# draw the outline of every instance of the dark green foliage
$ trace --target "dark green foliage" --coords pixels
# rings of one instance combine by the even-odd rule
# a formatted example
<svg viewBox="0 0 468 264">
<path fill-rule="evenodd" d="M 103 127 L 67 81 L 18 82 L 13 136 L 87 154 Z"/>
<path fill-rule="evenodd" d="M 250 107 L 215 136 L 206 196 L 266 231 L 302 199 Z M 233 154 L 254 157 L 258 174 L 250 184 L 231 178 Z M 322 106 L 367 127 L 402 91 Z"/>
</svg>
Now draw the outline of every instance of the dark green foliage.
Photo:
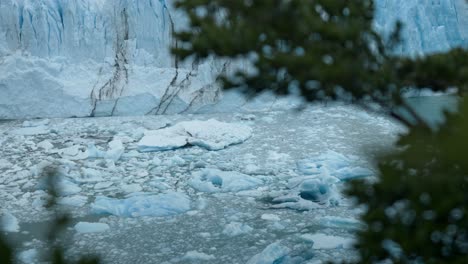
<svg viewBox="0 0 468 264">
<path fill-rule="evenodd" d="M 13 262 L 13 251 L 12 249 L 5 239 L 0 235 L 0 259 L 1 263 L 8 264 L 12 264 Z"/>
<path fill-rule="evenodd" d="M 458 115 L 450 114 L 444 127 L 434 132 L 422 127 L 413 128 L 410 133 L 400 139 L 398 146 L 405 148 L 402 152 L 384 158 L 380 165 L 380 174 L 379 182 L 374 184 L 363 181 L 352 182 L 348 194 L 356 198 L 359 203 L 367 208 L 362 220 L 368 224 L 368 229 L 360 232 L 358 248 L 363 263 L 372 263 L 389 258 L 395 263 L 410 263 L 418 260 L 422 263 L 468 263 L 468 164 L 466 160 L 468 149 L 468 102 L 464 102 Z"/>
<path fill-rule="evenodd" d="M 51 196 L 46 208 L 55 213 L 55 217 L 51 225 L 48 235 L 48 245 L 50 249 L 49 255 L 43 258 L 53 264 L 68 264 L 72 262 L 66 260 L 64 253 L 66 249 L 63 244 L 57 242 L 60 235 L 66 227 L 70 220 L 66 214 L 61 213 L 56 203 L 57 194 L 56 177 L 56 170 L 52 168 L 46 168 L 43 173 L 43 177 L 47 177 L 48 191 Z M 14 264 L 14 259 L 13 255 L 15 251 L 14 247 L 8 243 L 0 232 L 0 264 Z M 95 257 L 81 257 L 78 261 L 72 263 L 81 264 L 100 264 L 99 259 Z"/>
</svg>

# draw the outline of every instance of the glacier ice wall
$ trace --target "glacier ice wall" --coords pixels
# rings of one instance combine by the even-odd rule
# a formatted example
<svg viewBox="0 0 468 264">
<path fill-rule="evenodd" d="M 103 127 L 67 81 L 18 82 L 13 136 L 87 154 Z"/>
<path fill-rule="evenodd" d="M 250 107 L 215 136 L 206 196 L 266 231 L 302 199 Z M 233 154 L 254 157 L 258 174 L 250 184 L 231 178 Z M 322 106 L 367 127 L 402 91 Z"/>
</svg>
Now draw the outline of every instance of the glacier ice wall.
<svg viewBox="0 0 468 264">
<path fill-rule="evenodd" d="M 454 47 L 468 47 L 468 2 L 465 0 L 376 0 L 376 13 L 375 26 L 378 31 L 389 34 L 394 29 L 395 23 L 398 19 L 405 24 L 401 33 L 404 40 L 403 44 L 396 48 L 396 52 L 405 54 L 420 55 L 440 51 L 444 51 Z"/>
<path fill-rule="evenodd" d="M 248 102 L 238 94 L 230 93 L 223 95 L 216 84 L 216 77 L 220 72 L 229 71 L 231 62 L 216 60 L 180 62 L 170 55 L 170 48 L 174 43 L 172 32 L 185 26 L 186 18 L 172 7 L 173 0 L 0 0 L 0 119 L 8 118 L 133 115 L 191 112 L 209 112 L 264 109 L 274 106 L 287 107 L 298 102 L 282 101 L 271 103 L 274 98 L 270 95 Z M 468 7 L 462 0 L 377 0 L 376 28 L 384 32 L 390 32 L 395 20 L 400 19 L 406 24 L 404 36 L 407 40 L 399 51 L 414 54 L 443 50 L 456 46 L 468 46 Z"/>
</svg>

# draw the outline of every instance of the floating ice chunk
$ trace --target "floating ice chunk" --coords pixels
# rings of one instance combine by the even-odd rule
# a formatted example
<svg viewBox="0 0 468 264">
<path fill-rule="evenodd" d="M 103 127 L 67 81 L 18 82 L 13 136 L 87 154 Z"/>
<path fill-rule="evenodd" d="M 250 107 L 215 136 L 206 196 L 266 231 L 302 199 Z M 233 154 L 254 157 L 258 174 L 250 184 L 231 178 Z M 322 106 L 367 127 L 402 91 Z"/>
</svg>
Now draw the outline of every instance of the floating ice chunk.
<svg viewBox="0 0 468 264">
<path fill-rule="evenodd" d="M 253 228 L 246 224 L 245 224 L 238 222 L 232 222 L 228 224 L 227 224 L 224 229 L 222 233 L 228 236 L 232 237 L 249 233 L 254 230 Z"/>
<path fill-rule="evenodd" d="M 372 171 L 366 168 L 359 167 L 354 165 L 357 161 L 354 156 L 345 156 L 339 153 L 333 151 L 329 151 L 325 153 L 310 159 L 302 160 L 297 162 L 297 167 L 300 172 L 306 175 L 314 175 L 323 173 L 331 175 L 343 181 L 355 178 L 367 177 L 373 175 Z"/>
<path fill-rule="evenodd" d="M 190 144 L 205 148 L 209 150 L 218 150 L 226 148 L 227 146 L 242 143 L 252 136 L 252 129 L 246 125 L 238 124 L 225 123 L 212 119 L 205 121 L 199 121 L 183 122 L 180 124 L 190 136 L 188 140 Z"/>
<path fill-rule="evenodd" d="M 78 160 L 87 159 L 89 155 L 87 151 L 83 151 L 82 148 L 82 146 L 78 145 L 74 145 L 67 148 L 61 149 L 57 151 L 58 154 L 64 158 L 71 160 Z"/>
<path fill-rule="evenodd" d="M 262 214 L 261 217 L 261 219 L 271 221 L 280 221 L 280 219 L 278 215 L 272 214 Z"/>
<path fill-rule="evenodd" d="M 126 185 L 122 185 L 121 188 L 125 193 L 134 193 L 139 192 L 143 189 L 142 188 L 140 184 L 124 184 Z"/>
<path fill-rule="evenodd" d="M 44 140 L 37 144 L 38 147 L 44 149 L 46 151 L 47 151 L 51 150 L 54 146 L 50 141 L 46 140 Z"/>
<path fill-rule="evenodd" d="M 213 260 L 216 258 L 212 255 L 210 255 L 202 252 L 194 251 L 188 251 L 182 258 L 181 260 L 184 261 L 206 261 Z"/>
<path fill-rule="evenodd" d="M 316 233 L 318 234 L 305 234 L 301 235 L 301 239 L 305 240 L 303 241 L 313 242 L 313 249 L 335 249 L 342 248 L 347 249 L 352 248 L 353 244 L 354 244 L 355 240 L 351 238 L 347 238 L 335 236 L 326 235 L 321 233 Z"/>
<path fill-rule="evenodd" d="M 35 127 L 26 127 L 15 129 L 10 132 L 13 134 L 26 136 L 33 135 L 49 134 L 50 130 L 47 126 L 39 126 Z"/>
<path fill-rule="evenodd" d="M 311 178 L 306 179 L 300 183 L 298 190 L 299 190 L 299 196 L 304 199 L 319 203 L 324 203 L 337 196 L 338 192 L 335 185 L 338 181 L 338 179 L 331 177 L 317 177 Z"/>
<path fill-rule="evenodd" d="M 58 199 L 58 204 L 62 205 L 78 207 L 81 207 L 85 205 L 88 199 L 86 196 L 82 196 L 78 195 L 77 196 L 65 197 Z"/>
<path fill-rule="evenodd" d="M 251 128 L 245 125 L 239 124 L 224 123 L 213 119 L 205 121 L 189 121 L 179 123 L 171 127 L 153 131 L 148 131 L 138 144 L 138 147 L 141 152 L 160 151 L 179 148 L 188 145 L 186 144 L 202 147 L 209 150 L 218 150 L 223 149 L 231 145 L 242 143 L 251 137 L 252 132 Z"/>
<path fill-rule="evenodd" d="M 273 243 L 268 246 L 260 253 L 252 257 L 247 263 L 248 264 L 272 264 L 281 263 L 281 260 L 285 258 L 290 253 L 290 249 L 282 245 L 281 245 L 280 241 L 276 241 L 278 242 Z"/>
<path fill-rule="evenodd" d="M 57 191 L 60 196 L 67 196 L 75 194 L 80 192 L 81 190 L 81 188 L 77 185 L 71 181 L 65 178 L 61 178 L 57 180 L 56 185 Z"/>
<path fill-rule="evenodd" d="M 75 230 L 79 233 L 94 233 L 103 232 L 109 230 L 109 226 L 107 224 L 103 223 L 96 223 L 82 222 L 78 222 L 74 227 Z"/>
<path fill-rule="evenodd" d="M 273 198 L 274 208 L 288 208 L 300 210 L 307 210 L 325 207 L 328 206 L 338 205 L 340 199 L 340 195 L 336 185 L 339 179 L 325 174 L 320 174 L 312 176 L 297 177 L 290 180 L 287 187 L 290 189 L 287 194 L 280 195 Z"/>
<path fill-rule="evenodd" d="M 110 159 L 116 161 L 118 161 L 124 152 L 125 148 L 121 140 L 117 139 L 115 139 L 108 143 L 108 145 L 109 147 L 107 152 L 105 153 L 104 158 L 106 159 Z"/>
<path fill-rule="evenodd" d="M 152 216 L 167 216 L 174 215 L 186 212 L 190 210 L 190 200 L 188 196 L 184 194 L 175 192 L 168 192 L 168 193 L 156 195 L 148 195 L 140 194 L 124 199 L 118 199 L 98 196 L 93 204 L 91 204 L 91 211 L 97 214 L 110 214 L 118 216 L 127 217 Z"/>
<path fill-rule="evenodd" d="M 187 145 L 187 135 L 177 135 L 178 131 L 172 128 L 163 129 L 154 131 L 150 134 L 146 135 L 139 141 L 138 146 L 139 151 L 143 152 L 162 151 L 174 149 L 182 147 Z"/>
<path fill-rule="evenodd" d="M 95 184 L 94 188 L 95 190 L 99 190 L 108 188 L 113 185 L 113 182 L 108 181 L 106 182 L 100 182 L 96 184 Z"/>
<path fill-rule="evenodd" d="M 88 158 L 104 158 L 105 154 L 105 152 L 98 149 L 97 148 L 94 143 L 89 143 L 86 151 L 88 155 Z"/>
<path fill-rule="evenodd" d="M 203 169 L 203 170 L 192 173 L 192 179 L 189 184 L 194 188 L 199 191 L 208 192 L 235 192 L 252 189 L 261 185 L 263 182 L 262 180 L 248 175 L 237 172 L 231 171 L 223 171 L 216 169 Z"/>
<path fill-rule="evenodd" d="M 187 162 L 184 159 L 177 155 L 174 156 L 166 160 L 162 163 L 163 165 L 171 167 L 174 166 L 180 166 L 185 164 Z"/>
<path fill-rule="evenodd" d="M 13 165 L 12 163 L 5 159 L 0 159 L 0 169 L 12 167 Z"/>
<path fill-rule="evenodd" d="M 0 217 L 0 221 L 1 225 L 0 226 L 0 230 L 4 231 L 5 232 L 19 232 L 20 229 L 18 220 L 15 216 L 10 213 L 6 212 Z"/>
<path fill-rule="evenodd" d="M 80 183 L 91 183 L 100 182 L 104 180 L 103 176 L 104 172 L 102 171 L 91 168 L 82 168 L 81 171 L 80 176 L 82 176 L 78 178 L 74 178 L 74 180 Z"/>
<path fill-rule="evenodd" d="M 33 263 L 35 263 L 38 257 L 38 251 L 35 249 L 31 249 L 20 252 L 18 255 L 18 260 L 22 263 L 28 264 Z"/>
<path fill-rule="evenodd" d="M 354 230 L 363 228 L 363 223 L 355 219 L 351 218 L 346 218 L 330 216 L 325 216 L 327 217 L 322 217 L 318 219 L 319 222 L 322 226 L 330 228 L 337 228 L 350 229 Z"/>
<path fill-rule="evenodd" d="M 58 194 L 58 195 L 63 196 L 67 196 L 75 194 L 80 192 L 81 188 L 76 184 L 69 179 L 65 177 L 61 176 L 57 177 L 54 177 L 53 180 L 54 187 L 55 187 Z M 38 190 L 45 190 L 50 188 L 51 186 L 48 185 L 48 179 L 44 177 L 40 179 L 36 186 Z"/>
</svg>

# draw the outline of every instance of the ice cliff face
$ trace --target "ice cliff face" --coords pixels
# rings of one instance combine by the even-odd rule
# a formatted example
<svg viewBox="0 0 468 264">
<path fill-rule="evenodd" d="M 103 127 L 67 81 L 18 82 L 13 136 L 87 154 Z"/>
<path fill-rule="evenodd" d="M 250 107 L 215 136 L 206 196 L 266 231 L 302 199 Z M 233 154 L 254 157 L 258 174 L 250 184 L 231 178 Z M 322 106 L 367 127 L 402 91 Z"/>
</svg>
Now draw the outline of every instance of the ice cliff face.
<svg viewBox="0 0 468 264">
<path fill-rule="evenodd" d="M 228 63 L 211 60 L 203 63 L 192 62 L 180 63 L 170 55 L 170 48 L 173 43 L 172 32 L 184 24 L 185 19 L 163 0 L 0 0 L 0 118 L 19 118 L 30 117 L 131 115 L 177 113 L 193 110 L 217 101 L 220 94 L 215 82 L 216 75 L 227 68 Z"/>
<path fill-rule="evenodd" d="M 394 29 L 395 21 L 400 20 L 405 24 L 402 32 L 402 36 L 405 41 L 401 46 L 397 48 L 397 52 L 406 54 L 419 55 L 434 52 L 447 50 L 454 47 L 468 47 L 468 3 L 464 0 L 376 0 L 376 15 L 375 26 L 377 30 L 385 33 L 389 33 Z"/>
<path fill-rule="evenodd" d="M 247 103 L 240 95 L 228 94 L 220 101 L 221 94 L 215 83 L 217 74 L 230 69 L 230 62 L 211 60 L 201 63 L 189 61 L 182 64 L 170 55 L 169 47 L 175 43 L 171 32 L 185 26 L 186 18 L 172 7 L 172 0 L 0 0 L 0 118 L 53 117 L 156 114 L 190 112 L 232 111 L 238 109 L 259 109 L 272 106 L 261 102 L 271 101 L 272 97 Z M 400 51 L 415 54 L 447 49 L 454 46 L 468 46 L 468 8 L 462 0 L 377 0 L 376 27 L 383 32 L 389 32 L 395 20 L 400 19 L 407 23 L 404 35 L 407 41 Z"/>
</svg>

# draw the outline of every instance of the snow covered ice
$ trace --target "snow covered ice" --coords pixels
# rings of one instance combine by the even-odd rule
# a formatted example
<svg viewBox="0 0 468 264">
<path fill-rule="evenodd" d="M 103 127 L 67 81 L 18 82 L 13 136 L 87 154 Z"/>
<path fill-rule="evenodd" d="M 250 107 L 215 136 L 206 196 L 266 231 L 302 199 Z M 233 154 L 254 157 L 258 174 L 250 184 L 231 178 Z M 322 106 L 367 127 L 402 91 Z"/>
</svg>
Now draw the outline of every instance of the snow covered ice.
<svg viewBox="0 0 468 264">
<path fill-rule="evenodd" d="M 143 152 L 168 150 L 183 147 L 187 145 L 199 146 L 211 150 L 219 150 L 234 144 L 242 143 L 251 137 L 252 131 L 248 126 L 240 124 L 235 124 L 223 123 L 213 119 L 205 121 L 192 121 L 179 123 L 174 126 L 154 131 L 149 131 L 145 132 L 145 136 L 139 141 L 139 150 Z"/>
<path fill-rule="evenodd" d="M 119 199 L 97 196 L 95 202 L 91 204 L 91 209 L 93 213 L 100 214 L 106 214 L 106 213 L 118 216 L 129 217 L 152 216 L 167 216 L 187 212 L 190 208 L 190 198 L 183 194 L 174 192 L 164 194 L 154 195 L 137 194 L 125 199 Z"/>
</svg>

